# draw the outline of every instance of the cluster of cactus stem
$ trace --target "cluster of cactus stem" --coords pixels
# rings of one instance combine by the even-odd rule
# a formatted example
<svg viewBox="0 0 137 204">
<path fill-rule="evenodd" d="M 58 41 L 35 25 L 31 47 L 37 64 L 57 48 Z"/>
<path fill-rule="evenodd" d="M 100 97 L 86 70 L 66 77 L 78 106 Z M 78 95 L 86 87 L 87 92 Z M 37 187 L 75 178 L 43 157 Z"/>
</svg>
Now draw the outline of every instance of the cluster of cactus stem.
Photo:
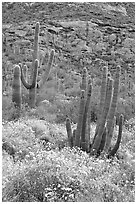
<svg viewBox="0 0 137 204">
<path fill-rule="evenodd" d="M 82 76 L 81 93 L 79 109 L 79 114 L 77 124 L 77 128 L 72 131 L 70 119 L 68 117 L 66 120 L 66 127 L 68 138 L 68 140 L 70 147 L 78 147 L 85 151 L 91 155 L 99 156 L 101 154 L 110 157 L 115 155 L 119 147 L 121 140 L 122 133 L 123 115 L 120 116 L 119 125 L 119 130 L 117 139 L 116 143 L 112 149 L 111 142 L 113 134 L 115 123 L 115 115 L 117 104 L 119 90 L 120 70 L 120 66 L 117 66 L 117 68 L 114 80 L 111 77 L 111 75 L 108 71 L 107 66 L 104 66 L 103 69 L 102 80 L 101 84 L 100 97 L 99 111 L 97 123 L 94 137 L 91 143 L 90 133 L 91 123 L 90 125 L 91 119 L 91 105 L 92 89 L 92 85 L 91 80 L 87 74 L 87 70 L 85 67 L 83 70 Z"/>
<path fill-rule="evenodd" d="M 123 116 L 120 116 L 119 125 L 119 129 L 118 138 L 114 147 L 111 149 L 111 142 L 113 134 L 114 124 L 115 124 L 114 119 L 117 104 L 119 88 L 120 72 L 120 66 L 117 66 L 116 74 L 115 75 L 115 79 L 113 80 L 110 73 L 108 73 L 108 69 L 106 65 L 103 69 L 101 90 L 100 99 L 99 111 L 97 123 L 94 138 L 91 144 L 90 133 L 91 124 L 90 126 L 91 112 L 91 105 L 92 87 L 91 78 L 88 76 L 86 67 L 83 70 L 81 88 L 81 92 L 79 112 L 78 120 L 76 129 L 72 130 L 70 120 L 68 117 L 66 120 L 66 126 L 68 137 L 70 147 L 76 146 L 87 152 L 91 155 L 107 154 L 109 158 L 110 156 L 114 156 L 118 149 L 120 144 L 122 134 L 122 130 Z M 19 64 L 15 66 L 14 71 L 12 100 L 17 108 L 17 109 L 21 110 L 21 100 L 22 102 L 21 93 L 21 82 L 26 89 L 29 89 L 29 106 L 34 109 L 36 101 L 36 89 L 41 88 L 48 78 L 49 73 L 51 68 L 54 56 L 54 50 L 51 51 L 46 69 L 39 82 L 37 82 L 39 59 L 38 61 L 39 47 L 38 43 L 40 26 L 38 22 L 35 27 L 34 48 L 32 64 L 31 83 L 28 82 L 26 74 L 27 70 L 26 65 Z"/>
<path fill-rule="evenodd" d="M 34 43 L 33 59 L 32 60 L 31 73 L 30 78 L 31 82 L 29 83 L 27 78 L 27 66 L 20 63 L 18 64 L 20 65 L 15 66 L 14 72 L 13 85 L 13 100 L 12 100 L 15 104 L 16 106 L 20 107 L 21 107 L 21 103 L 20 106 L 19 105 L 20 101 L 21 101 L 21 83 L 22 81 L 23 86 L 27 89 L 29 90 L 29 101 L 28 103 L 30 108 L 34 108 L 36 104 L 36 89 L 40 89 L 44 84 L 47 81 L 52 64 L 54 56 L 54 50 L 51 50 L 51 52 L 49 58 L 48 63 L 42 76 L 39 82 L 37 80 L 38 74 L 39 60 L 39 35 L 40 25 L 38 21 L 36 24 L 35 30 Z M 19 74 L 16 73 L 18 72 Z M 18 74 L 18 78 L 17 76 Z M 20 79 L 21 81 L 20 83 Z M 16 83 L 16 87 L 15 85 Z"/>
</svg>

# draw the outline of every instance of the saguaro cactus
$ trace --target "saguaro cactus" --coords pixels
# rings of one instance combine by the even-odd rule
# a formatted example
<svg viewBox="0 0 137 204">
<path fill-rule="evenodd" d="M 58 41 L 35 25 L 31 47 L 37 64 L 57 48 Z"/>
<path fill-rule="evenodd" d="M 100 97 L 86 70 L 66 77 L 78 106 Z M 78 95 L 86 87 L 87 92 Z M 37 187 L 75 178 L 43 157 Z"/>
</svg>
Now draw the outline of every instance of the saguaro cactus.
<svg viewBox="0 0 137 204">
<path fill-rule="evenodd" d="M 20 68 L 17 64 L 14 69 L 14 74 L 12 88 L 12 102 L 14 102 L 16 108 L 19 110 L 21 109 L 21 87 L 20 72 Z"/>
<path fill-rule="evenodd" d="M 30 84 L 27 82 L 26 82 L 22 68 L 21 66 L 21 79 L 23 84 L 27 89 L 32 90 L 30 89 L 33 89 L 32 93 L 31 91 L 29 93 L 29 105 L 30 107 L 34 107 L 35 106 L 36 94 L 36 87 L 37 77 L 38 65 L 38 61 L 36 58 L 35 62 L 34 67 L 33 79 L 31 84 Z"/>
<path fill-rule="evenodd" d="M 35 64 L 35 60 L 38 59 L 38 55 L 39 47 L 38 45 L 39 41 L 38 43 L 39 37 L 39 35 L 40 25 L 38 21 L 36 24 L 35 30 L 34 43 L 33 59 L 32 62 L 32 69 L 31 76 L 33 76 L 33 71 L 35 75 L 35 70 L 34 68 Z M 35 85 L 32 89 L 32 86 L 29 90 L 29 106 L 33 108 L 34 106 L 35 108 L 36 96 L 36 87 Z M 36 80 L 35 83 L 36 85 Z"/>
<path fill-rule="evenodd" d="M 53 60 L 54 56 L 54 50 L 51 50 L 51 52 L 49 58 L 48 63 L 42 76 L 40 81 L 37 83 L 37 88 L 42 88 L 42 87 L 47 80 L 49 75 Z"/>
<path fill-rule="evenodd" d="M 44 73 L 42 76 L 41 80 L 37 83 L 38 67 L 38 61 L 39 55 L 38 57 L 39 51 L 39 45 L 38 41 L 39 39 L 39 35 L 40 25 L 38 21 L 36 24 L 35 30 L 34 43 L 33 59 L 32 62 L 32 67 L 31 76 L 30 80 L 32 81 L 29 85 L 28 81 L 27 83 L 23 74 L 23 70 L 21 68 L 21 79 L 24 86 L 28 89 L 29 89 L 29 105 L 32 109 L 33 108 L 35 107 L 36 97 L 36 88 L 41 88 L 44 84 L 47 81 L 48 77 L 52 64 L 54 56 L 54 50 L 51 51 L 48 63 Z"/>
</svg>

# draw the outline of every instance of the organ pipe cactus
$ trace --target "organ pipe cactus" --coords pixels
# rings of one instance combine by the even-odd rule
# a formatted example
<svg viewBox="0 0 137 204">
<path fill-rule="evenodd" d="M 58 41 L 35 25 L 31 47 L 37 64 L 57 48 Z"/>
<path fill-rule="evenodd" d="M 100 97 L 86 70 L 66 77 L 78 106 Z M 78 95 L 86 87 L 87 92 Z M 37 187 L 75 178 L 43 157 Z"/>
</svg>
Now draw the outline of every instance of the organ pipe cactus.
<svg viewBox="0 0 137 204">
<path fill-rule="evenodd" d="M 87 86 L 87 78 L 86 76 L 87 72 L 86 68 L 84 68 L 82 78 L 82 83 L 81 87 L 85 90 L 81 90 L 81 94 L 80 103 L 79 113 L 77 127 L 75 131 L 75 134 L 72 134 L 72 129 L 70 134 L 69 133 L 67 129 L 68 136 L 70 139 L 70 135 L 73 137 L 73 146 L 77 146 L 81 148 L 81 149 L 90 153 L 90 155 L 94 155 L 99 156 L 102 151 L 103 155 L 107 153 L 107 156 L 110 157 L 115 155 L 119 147 L 121 141 L 122 131 L 123 116 L 120 116 L 119 128 L 119 132 L 117 141 L 112 150 L 111 147 L 111 140 L 113 135 L 113 131 L 115 122 L 115 112 L 117 104 L 119 88 L 120 70 L 120 66 L 117 66 L 117 68 L 114 80 L 111 78 L 111 74 L 108 73 L 108 68 L 106 67 L 103 68 L 102 82 L 101 87 L 101 93 L 99 109 L 99 114 L 94 138 L 92 144 L 90 142 L 90 130 L 89 126 L 90 124 L 88 118 L 89 117 L 91 93 L 92 87 L 90 78 L 89 80 L 88 89 Z M 66 123 L 66 127 L 69 120 L 67 118 Z M 69 130 L 70 128 L 70 122 L 69 124 Z"/>
<path fill-rule="evenodd" d="M 12 86 L 12 101 L 15 105 L 15 106 L 20 112 L 21 106 L 21 87 L 20 72 L 20 68 L 17 64 L 14 69 L 14 74 Z"/>
<path fill-rule="evenodd" d="M 120 66 L 118 66 L 116 72 L 114 83 L 114 87 L 112 100 L 110 109 L 107 120 L 107 134 L 106 141 L 104 149 L 105 152 L 108 152 L 109 148 L 111 144 L 112 134 L 113 122 L 116 109 L 117 102 L 118 98 L 119 85 L 120 71 Z"/>
<path fill-rule="evenodd" d="M 91 125 L 91 98 L 90 96 L 89 108 L 88 109 L 86 125 L 86 134 L 85 134 L 86 148 L 87 148 L 86 151 L 89 152 L 90 144 L 90 139 Z M 92 80 L 93 79 L 89 78 L 88 83 L 88 91 L 89 89 L 90 84 L 92 84 Z"/>
<path fill-rule="evenodd" d="M 80 104 L 79 113 L 78 120 L 76 132 L 75 139 L 75 144 L 74 142 L 75 146 L 76 146 L 80 147 L 81 135 L 82 127 L 83 119 L 85 104 L 85 91 L 83 90 L 82 89 L 81 94 Z"/>
<path fill-rule="evenodd" d="M 104 130 L 107 117 L 111 101 L 112 91 L 112 79 L 108 78 L 107 84 L 106 95 L 104 106 L 103 112 L 101 117 L 100 115 L 101 118 L 98 131 L 94 142 L 91 149 L 91 154 L 96 154 L 99 148 L 102 138 L 102 137 Z"/>
<path fill-rule="evenodd" d="M 114 118 L 117 102 L 119 87 L 120 69 L 119 65 L 118 67 L 117 65 L 117 69 L 114 82 L 114 88 L 112 93 L 112 87 L 111 90 L 111 95 L 113 96 L 108 95 L 108 98 L 107 95 L 107 89 L 106 92 L 106 96 L 104 105 L 104 109 L 105 119 L 103 124 L 103 113 L 100 117 L 98 125 L 98 129 L 97 129 L 93 144 L 91 150 L 91 155 L 96 154 L 98 151 L 101 144 L 102 137 L 104 132 L 103 125 L 106 126 L 106 133 L 105 144 L 103 148 L 103 152 L 106 153 L 108 153 L 110 146 L 113 133 L 113 124 Z M 102 121 L 102 125 L 101 126 L 100 121 Z M 109 79 L 111 77 L 108 77 L 108 81 Z M 106 110 L 105 108 L 106 106 Z M 102 152 L 102 149 L 101 150 Z"/>
<path fill-rule="evenodd" d="M 36 107 L 35 106 L 36 98 L 36 88 L 41 88 L 44 84 L 47 81 L 48 77 L 52 64 L 54 56 L 54 50 L 51 51 L 48 63 L 44 73 L 41 78 L 41 79 L 37 84 L 38 67 L 39 60 L 38 62 L 39 54 L 39 42 L 38 44 L 39 39 L 39 35 L 40 25 L 38 21 L 36 24 L 35 30 L 34 43 L 33 59 L 32 62 L 31 79 L 30 77 L 31 83 L 28 83 L 25 79 L 24 74 L 23 76 L 23 71 L 21 68 L 21 79 L 24 86 L 28 89 L 29 89 L 29 106 L 32 108 Z"/>
<path fill-rule="evenodd" d="M 82 150 L 86 151 L 85 150 L 89 147 L 86 146 L 86 132 L 87 128 L 86 130 L 87 126 L 87 120 L 89 108 L 91 98 L 92 86 L 90 83 L 88 89 L 87 97 L 85 105 L 85 108 L 83 116 L 82 130 L 81 133 L 81 146 Z"/>
<path fill-rule="evenodd" d="M 109 152 L 108 157 L 109 158 L 115 155 L 118 149 L 119 149 L 120 141 L 121 143 L 122 131 L 123 120 L 123 116 L 121 113 L 119 120 L 119 128 L 118 137 L 115 145 L 111 151 Z"/>
<path fill-rule="evenodd" d="M 97 135 L 97 133 L 98 129 L 100 125 L 101 119 L 100 115 L 104 114 L 103 113 L 103 109 L 105 101 L 106 89 L 107 80 L 108 70 L 107 66 L 106 66 L 104 67 L 103 68 L 102 81 L 101 85 L 100 96 L 100 100 L 99 111 L 98 118 L 97 122 L 96 131 L 95 131 Z"/>
<path fill-rule="evenodd" d="M 76 130 L 73 131 L 73 145 L 79 147 L 80 147 L 84 150 L 87 150 L 88 148 L 89 143 L 89 139 L 86 138 L 87 130 L 88 129 L 87 126 L 88 122 L 87 124 L 88 113 L 90 105 L 91 93 L 92 89 L 91 80 L 90 78 L 88 84 L 88 89 L 87 86 L 87 82 L 86 80 L 87 76 L 87 72 L 86 68 L 84 68 L 82 78 L 82 84 L 81 88 L 85 89 L 85 90 L 81 90 L 81 95 L 80 104 L 78 120 L 77 126 Z M 67 128 L 67 130 L 68 138 L 70 138 L 70 135 Z M 66 128 L 67 126 L 68 120 L 67 118 L 66 123 Z M 87 93 L 86 94 L 86 89 L 87 89 Z M 87 141 L 88 139 L 88 143 Z M 71 134 L 72 136 L 72 133 Z"/>
</svg>

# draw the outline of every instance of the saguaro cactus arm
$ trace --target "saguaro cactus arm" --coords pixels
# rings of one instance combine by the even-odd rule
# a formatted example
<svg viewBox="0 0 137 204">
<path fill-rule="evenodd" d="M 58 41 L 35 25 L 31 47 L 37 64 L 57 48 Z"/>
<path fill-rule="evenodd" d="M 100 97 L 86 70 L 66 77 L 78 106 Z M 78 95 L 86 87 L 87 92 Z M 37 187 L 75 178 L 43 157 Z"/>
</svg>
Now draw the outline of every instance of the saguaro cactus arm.
<svg viewBox="0 0 137 204">
<path fill-rule="evenodd" d="M 21 108 L 21 88 L 20 73 L 20 66 L 16 65 L 14 69 L 14 74 L 12 88 L 12 102 L 14 102 L 16 107 Z"/>
<path fill-rule="evenodd" d="M 21 66 L 21 80 L 23 84 L 27 89 L 31 89 L 35 87 L 36 85 L 37 78 L 38 66 L 38 61 L 36 58 L 34 65 L 34 72 L 33 77 L 32 84 L 30 84 L 27 82 L 26 82 L 23 71 L 23 69 Z"/>
<path fill-rule="evenodd" d="M 48 62 L 47 66 L 46 66 L 44 74 L 43 74 L 41 79 L 39 82 L 38 81 L 37 88 L 42 88 L 42 87 L 47 80 L 49 75 L 49 71 L 50 72 L 54 57 L 54 50 L 51 50 L 50 56 Z"/>
</svg>

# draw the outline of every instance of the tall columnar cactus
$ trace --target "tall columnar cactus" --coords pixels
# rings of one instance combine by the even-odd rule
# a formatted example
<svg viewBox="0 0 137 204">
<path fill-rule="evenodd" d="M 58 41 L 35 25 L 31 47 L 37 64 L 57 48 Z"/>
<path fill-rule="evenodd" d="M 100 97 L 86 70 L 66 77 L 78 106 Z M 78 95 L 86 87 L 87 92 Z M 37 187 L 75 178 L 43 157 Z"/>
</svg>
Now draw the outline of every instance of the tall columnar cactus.
<svg viewBox="0 0 137 204">
<path fill-rule="evenodd" d="M 35 67 L 34 69 L 35 65 L 35 60 L 38 59 L 39 55 L 38 57 L 39 46 L 38 43 L 39 45 L 38 39 L 39 41 L 39 35 L 40 25 L 38 21 L 36 24 L 35 30 L 34 43 L 33 59 L 32 62 L 32 70 L 31 75 L 32 77 L 33 75 L 33 71 L 35 75 Z M 29 90 L 29 105 L 31 108 L 35 107 L 36 97 L 36 85 L 32 88 L 32 86 Z M 32 79 L 31 77 L 29 78 Z M 36 80 L 35 83 L 36 84 Z"/>
<path fill-rule="evenodd" d="M 86 95 L 87 89 L 87 70 L 88 69 L 84 68 L 82 74 L 81 90 L 81 97 L 80 104 L 79 113 L 77 126 L 76 130 L 75 137 L 74 145 L 80 147 L 81 143 L 81 139 L 82 129 L 83 119 L 85 108 Z"/>
<path fill-rule="evenodd" d="M 113 83 L 112 79 L 108 78 L 107 85 L 106 94 L 104 106 L 102 115 L 101 116 L 100 115 L 101 119 L 98 131 L 95 139 L 91 149 L 91 155 L 96 154 L 99 148 L 102 138 L 102 137 L 104 130 L 107 117 L 111 101 L 112 93 L 112 84 L 113 86 L 112 82 Z"/>
<path fill-rule="evenodd" d="M 84 151 L 88 149 L 86 141 L 87 138 L 86 137 L 87 124 L 87 120 L 88 114 L 90 103 L 91 98 L 92 86 L 93 85 L 89 84 L 87 96 L 86 102 L 85 104 L 85 108 L 83 116 L 82 130 L 81 133 L 81 147 Z"/>
<path fill-rule="evenodd" d="M 114 87 L 112 100 L 110 109 L 107 120 L 107 132 L 106 141 L 104 149 L 105 152 L 107 153 L 111 144 L 112 134 L 113 122 L 115 114 L 117 104 L 118 96 L 119 89 L 120 75 L 120 66 L 117 66 L 117 67 L 114 83 Z"/>
<path fill-rule="evenodd" d="M 104 67 L 103 68 L 102 80 L 100 94 L 100 99 L 99 110 L 97 124 L 95 133 L 96 135 L 101 122 L 101 117 L 99 116 L 103 114 L 103 109 L 105 101 L 106 89 L 107 80 L 108 72 L 108 67 L 106 66 Z"/>
<path fill-rule="evenodd" d="M 54 50 L 51 50 L 51 52 L 49 58 L 48 63 L 45 69 L 45 71 L 42 76 L 41 79 L 37 84 L 37 88 L 42 88 L 42 87 L 47 80 L 49 75 L 53 60 L 54 56 Z"/>
<path fill-rule="evenodd" d="M 20 62 L 19 65 L 21 69 L 21 72 L 23 69 L 23 77 L 24 77 L 26 82 L 28 82 L 28 69 L 27 65 L 22 65 Z M 22 93 L 22 101 L 23 103 L 27 103 L 28 101 L 26 97 L 27 92 L 26 87 L 22 84 L 24 83 L 21 83 Z"/>
<path fill-rule="evenodd" d="M 100 144 L 96 154 L 98 157 L 103 150 L 105 145 L 106 137 L 106 126 L 105 126 L 102 136 Z"/>
<path fill-rule="evenodd" d="M 14 74 L 12 88 L 12 102 L 14 102 L 16 108 L 20 110 L 21 108 L 21 87 L 20 72 L 20 68 L 17 64 L 14 69 Z"/>
<path fill-rule="evenodd" d="M 24 86 L 28 89 L 29 89 L 29 105 L 32 109 L 33 108 L 35 107 L 36 97 L 36 88 L 41 88 L 44 84 L 47 81 L 48 77 L 52 64 L 54 56 L 54 50 L 51 51 L 48 63 L 44 73 L 42 76 L 41 80 L 37 83 L 38 68 L 39 48 L 39 42 L 38 44 L 39 39 L 39 35 L 40 25 L 38 21 L 36 24 L 35 30 L 34 43 L 33 59 L 32 62 L 31 78 L 30 79 L 31 83 L 26 82 L 25 78 L 23 74 L 23 70 L 21 68 L 21 79 Z"/>
<path fill-rule="evenodd" d="M 75 143 L 74 141 L 75 146 L 76 146 L 80 147 L 81 135 L 82 127 L 83 119 L 85 104 L 85 91 L 83 90 L 82 89 L 81 94 L 80 104 L 79 111 L 78 121 L 77 125 L 75 139 Z"/>
<path fill-rule="evenodd" d="M 90 144 L 90 131 L 88 130 L 88 126 L 89 124 L 87 123 L 90 109 L 91 89 L 92 89 L 91 80 L 89 79 L 88 89 L 87 87 L 87 83 L 86 81 L 87 77 L 85 77 L 87 72 L 85 68 L 84 67 L 82 78 L 82 85 L 81 87 L 85 90 L 81 90 L 81 95 L 79 113 L 77 126 L 76 130 L 73 131 L 73 135 L 70 124 L 69 119 L 66 120 L 66 124 L 68 136 L 68 138 L 74 138 L 70 141 L 75 141 L 71 143 L 71 148 L 73 144 L 73 146 L 77 146 L 81 148 L 85 151 L 90 152 L 90 155 L 94 155 L 98 156 L 102 153 L 103 155 L 107 153 L 107 156 L 110 157 L 115 155 L 119 147 L 121 141 L 123 116 L 120 116 L 119 128 L 119 132 L 117 141 L 113 149 L 109 148 L 111 147 L 111 140 L 113 135 L 113 131 L 115 122 L 115 112 L 117 104 L 118 94 L 119 90 L 120 68 L 118 65 L 114 81 L 114 83 L 111 77 L 111 74 L 108 73 L 107 67 L 104 67 L 103 72 L 101 91 L 100 104 L 99 108 L 100 108 L 97 125 L 94 138 L 92 144 Z M 90 145 L 90 150 L 89 148 Z"/>
<path fill-rule="evenodd" d="M 90 118 L 89 110 L 90 106 L 91 92 L 92 90 L 91 79 L 88 80 L 88 88 L 87 85 L 87 69 L 85 68 L 84 67 L 82 77 L 81 90 L 82 88 L 81 93 L 80 105 L 79 112 L 78 121 L 76 130 L 73 131 L 73 145 L 79 147 L 80 147 L 84 150 L 88 151 L 89 149 L 89 145 L 90 139 L 89 134 L 90 136 L 89 126 L 88 128 L 89 123 L 88 119 Z M 68 129 L 68 118 L 66 121 L 66 125 L 68 137 L 69 140 L 70 136 Z M 69 126 L 70 128 L 70 125 Z M 71 134 L 72 136 L 72 133 Z"/>
<path fill-rule="evenodd" d="M 108 158 L 113 157 L 116 153 L 119 148 L 121 140 L 122 134 L 122 130 L 123 120 L 123 116 L 121 113 L 119 120 L 119 128 L 118 137 L 115 145 L 109 153 L 108 156 Z"/>
<path fill-rule="evenodd" d="M 86 151 L 89 152 L 90 146 L 90 140 L 91 126 L 91 96 L 90 99 L 88 111 L 87 115 L 86 128 L 86 133 L 85 137 L 86 143 L 86 149 L 87 147 Z M 92 85 L 92 80 L 93 79 L 89 78 L 88 83 L 88 91 L 91 83 Z"/>
</svg>

